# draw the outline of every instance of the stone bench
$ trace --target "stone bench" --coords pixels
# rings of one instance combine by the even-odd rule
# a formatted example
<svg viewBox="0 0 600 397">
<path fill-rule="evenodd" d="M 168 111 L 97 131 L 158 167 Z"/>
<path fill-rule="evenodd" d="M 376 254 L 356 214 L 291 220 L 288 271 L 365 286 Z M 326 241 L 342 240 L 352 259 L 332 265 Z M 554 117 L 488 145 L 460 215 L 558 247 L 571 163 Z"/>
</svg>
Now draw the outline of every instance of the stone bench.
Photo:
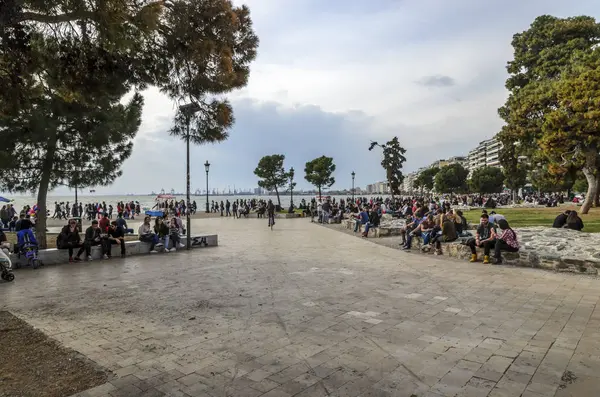
<svg viewBox="0 0 600 397">
<path fill-rule="evenodd" d="M 400 236 L 401 234 L 402 227 L 390 226 L 384 225 L 386 224 L 382 224 L 376 228 L 371 228 L 369 231 L 368 237 L 376 237 L 378 238 L 383 237 Z M 355 219 L 345 219 L 340 223 L 347 229 L 354 230 L 355 226 Z M 361 224 L 359 226 L 359 232 L 363 232 L 365 226 Z"/>
<path fill-rule="evenodd" d="M 600 260 L 568 257 L 563 257 L 550 254 L 541 250 L 534 250 L 522 244 L 520 251 L 515 253 L 502 251 L 503 264 L 508 264 L 516 266 L 539 268 L 561 272 L 570 272 L 592 274 L 598 274 L 598 269 L 600 269 Z M 468 238 L 460 238 L 459 240 L 441 244 L 442 248 L 442 255 L 466 261 L 470 259 L 471 253 L 470 248 L 461 242 Z M 412 241 L 411 251 L 417 251 L 422 252 L 423 241 L 420 236 L 415 236 Z M 483 248 L 477 248 L 478 258 L 481 262 L 484 253 Z M 434 249 L 430 249 L 429 254 L 433 254 Z M 493 249 L 490 255 L 493 256 Z"/>
<path fill-rule="evenodd" d="M 40 250 L 38 256 L 41 262 L 45 265 L 51 265 L 64 263 L 68 262 L 69 258 L 67 249 L 48 248 L 50 249 Z M 138 241 L 126 241 L 126 256 L 150 254 L 150 243 Z M 204 235 L 192 236 L 191 244 L 192 248 L 198 248 L 218 246 L 218 235 Z M 11 254 L 10 257 L 14 267 L 17 265 L 26 265 L 24 257 L 18 258 L 16 254 Z M 91 255 L 93 259 L 102 259 L 101 247 L 95 245 L 91 250 Z M 118 256 L 120 249 L 120 245 L 113 245 L 112 249 L 113 255 Z M 182 236 L 181 243 L 186 244 L 186 237 Z M 74 249 L 74 254 L 76 254 L 78 249 Z"/>
</svg>

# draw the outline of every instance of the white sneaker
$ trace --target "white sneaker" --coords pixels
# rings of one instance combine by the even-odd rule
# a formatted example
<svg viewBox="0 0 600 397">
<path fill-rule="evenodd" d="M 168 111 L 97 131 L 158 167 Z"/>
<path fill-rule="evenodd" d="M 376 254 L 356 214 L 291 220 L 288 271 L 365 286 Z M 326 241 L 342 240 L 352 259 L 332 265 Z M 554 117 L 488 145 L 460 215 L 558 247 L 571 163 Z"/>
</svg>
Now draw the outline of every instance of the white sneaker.
<svg viewBox="0 0 600 397">
<path fill-rule="evenodd" d="M 153 254 L 155 254 L 159 252 L 156 250 L 151 250 L 150 253 Z"/>
<path fill-rule="evenodd" d="M 103 257 L 103 259 L 108 260 L 106 259 L 110 259 L 109 258 L 107 254 L 104 254 Z"/>
<path fill-rule="evenodd" d="M 179 244 L 179 248 L 183 248 L 186 246 L 184 244 L 180 243 Z"/>
<path fill-rule="evenodd" d="M 172 252 L 176 252 L 177 251 L 176 248 L 173 248 L 169 251 Z"/>
<path fill-rule="evenodd" d="M 89 261 L 92 261 L 93 259 L 91 255 L 87 257 L 88 262 Z"/>
<path fill-rule="evenodd" d="M 171 251 L 167 248 L 166 248 L 162 251 L 165 253 L 169 253 Z"/>
</svg>

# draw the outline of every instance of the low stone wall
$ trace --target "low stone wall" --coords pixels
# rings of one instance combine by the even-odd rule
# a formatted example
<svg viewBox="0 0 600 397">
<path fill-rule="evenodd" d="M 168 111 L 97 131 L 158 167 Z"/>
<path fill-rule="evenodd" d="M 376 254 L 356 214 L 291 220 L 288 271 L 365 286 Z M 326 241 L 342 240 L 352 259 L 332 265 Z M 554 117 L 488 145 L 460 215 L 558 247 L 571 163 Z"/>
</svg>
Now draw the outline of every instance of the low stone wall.
<svg viewBox="0 0 600 397">
<path fill-rule="evenodd" d="M 41 262 L 45 265 L 51 265 L 65 263 L 69 261 L 68 250 L 52 248 L 39 251 L 38 256 Z M 126 248 L 127 256 L 150 254 L 150 244 L 138 241 L 126 241 Z M 214 246 L 218 246 L 218 235 L 204 235 L 192 236 L 192 248 L 201 248 Z M 19 265 L 24 266 L 26 265 L 24 258 L 18 258 L 16 254 L 11 254 L 10 258 L 14 267 Z M 98 245 L 91 249 L 91 255 L 93 259 L 101 259 L 101 249 Z M 113 244 L 112 251 L 115 256 L 120 255 L 120 247 Z M 186 239 L 183 235 L 181 243 L 186 244 Z M 76 255 L 78 249 L 75 252 Z"/>
<path fill-rule="evenodd" d="M 541 227 L 533 227 L 529 228 L 515 229 L 521 246 L 520 251 L 516 253 L 502 252 L 504 263 L 519 266 L 541 268 L 550 270 L 592 274 L 597 274 L 600 267 L 600 235 L 575 231 L 567 229 L 557 229 Z M 459 241 L 455 242 L 442 244 L 443 255 L 463 260 L 469 260 L 470 254 L 470 248 Z M 413 241 L 412 250 L 420 250 L 422 246 L 422 241 L 421 237 L 415 237 Z M 483 250 L 478 248 L 479 256 L 483 255 Z"/>
</svg>

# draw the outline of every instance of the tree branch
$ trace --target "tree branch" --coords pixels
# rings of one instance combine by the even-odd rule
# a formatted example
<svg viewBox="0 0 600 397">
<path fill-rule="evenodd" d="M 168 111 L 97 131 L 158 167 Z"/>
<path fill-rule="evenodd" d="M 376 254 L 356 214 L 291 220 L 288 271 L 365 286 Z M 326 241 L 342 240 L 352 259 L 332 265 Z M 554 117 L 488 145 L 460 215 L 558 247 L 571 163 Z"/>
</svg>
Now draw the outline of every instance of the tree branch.
<svg viewBox="0 0 600 397">
<path fill-rule="evenodd" d="M 79 11 L 77 12 L 54 15 L 41 14 L 33 12 L 24 12 L 16 18 L 16 22 L 32 21 L 44 23 L 49 24 L 54 24 L 81 20 L 86 19 L 93 19 L 96 13 L 89 11 Z"/>
</svg>

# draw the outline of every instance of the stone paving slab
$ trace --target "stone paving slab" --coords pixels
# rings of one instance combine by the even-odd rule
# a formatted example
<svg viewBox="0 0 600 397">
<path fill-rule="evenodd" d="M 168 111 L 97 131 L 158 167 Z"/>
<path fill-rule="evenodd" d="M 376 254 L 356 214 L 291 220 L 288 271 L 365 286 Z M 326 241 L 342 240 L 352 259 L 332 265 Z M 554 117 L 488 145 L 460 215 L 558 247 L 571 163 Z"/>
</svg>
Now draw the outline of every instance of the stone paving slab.
<svg viewBox="0 0 600 397">
<path fill-rule="evenodd" d="M 272 232 L 262 220 L 209 219 L 200 221 L 204 228 L 219 232 L 220 246 L 213 249 L 110 261 L 66 265 L 34 271 L 23 270 L 16 283 L 0 285 L 0 310 L 6 309 L 115 373 L 108 384 L 78 394 L 82 396 L 285 396 L 569 396 L 570 389 L 585 397 L 600 389 L 600 287 L 596 278 L 549 273 L 527 268 L 495 267 L 404 253 L 300 220 L 279 220 Z M 561 379 L 567 370 L 577 377 L 570 384 Z"/>
</svg>

